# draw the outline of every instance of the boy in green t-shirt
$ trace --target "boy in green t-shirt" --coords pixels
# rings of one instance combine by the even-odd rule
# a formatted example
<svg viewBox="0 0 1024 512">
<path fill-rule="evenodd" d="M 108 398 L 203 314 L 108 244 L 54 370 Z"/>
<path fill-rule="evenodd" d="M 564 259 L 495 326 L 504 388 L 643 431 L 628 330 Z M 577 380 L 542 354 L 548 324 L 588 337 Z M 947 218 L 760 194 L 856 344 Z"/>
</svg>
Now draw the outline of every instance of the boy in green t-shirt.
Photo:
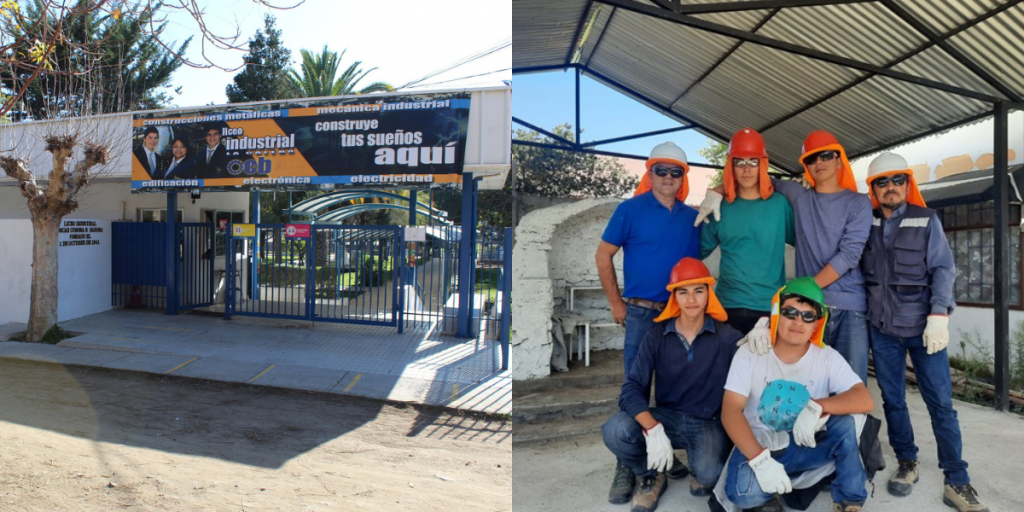
<svg viewBox="0 0 1024 512">
<path fill-rule="evenodd" d="M 792 209 L 787 199 L 774 191 L 768 175 L 768 157 L 762 136 L 753 129 L 746 128 L 737 132 L 730 141 L 723 174 L 724 202 L 721 207 L 721 215 L 704 227 L 701 234 L 700 257 L 705 260 L 718 246 L 721 251 L 718 284 L 715 290 L 728 314 L 728 324 L 743 333 L 748 333 L 760 319 L 769 317 L 769 311 L 764 309 L 775 293 L 785 282 L 785 244 L 794 245 L 794 222 Z"/>
</svg>

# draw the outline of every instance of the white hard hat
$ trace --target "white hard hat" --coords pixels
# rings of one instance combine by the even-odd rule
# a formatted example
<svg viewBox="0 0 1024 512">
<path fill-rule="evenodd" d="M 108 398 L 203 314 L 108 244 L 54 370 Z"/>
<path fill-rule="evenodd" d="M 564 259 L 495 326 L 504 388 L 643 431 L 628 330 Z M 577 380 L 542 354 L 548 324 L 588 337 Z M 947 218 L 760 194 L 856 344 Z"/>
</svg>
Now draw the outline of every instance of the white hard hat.
<svg viewBox="0 0 1024 512">
<path fill-rule="evenodd" d="M 869 163 L 868 176 L 869 183 L 872 178 L 881 174 L 896 171 L 909 171 L 909 166 L 907 162 L 902 156 L 890 152 L 886 152 L 877 157 Z"/>
<path fill-rule="evenodd" d="M 652 149 L 649 160 L 673 160 L 683 166 L 688 168 L 687 157 L 684 151 L 672 142 L 663 142 Z"/>
</svg>

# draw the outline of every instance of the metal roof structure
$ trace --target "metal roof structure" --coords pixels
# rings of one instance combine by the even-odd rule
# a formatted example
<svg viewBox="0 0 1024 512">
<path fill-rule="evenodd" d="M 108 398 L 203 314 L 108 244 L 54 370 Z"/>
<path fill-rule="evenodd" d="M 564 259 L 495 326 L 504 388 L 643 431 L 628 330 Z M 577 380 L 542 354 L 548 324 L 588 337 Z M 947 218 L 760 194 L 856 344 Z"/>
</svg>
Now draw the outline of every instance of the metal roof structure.
<svg viewBox="0 0 1024 512">
<path fill-rule="evenodd" d="M 994 258 L 995 373 L 996 408 L 1008 409 L 1009 363 L 1008 268 L 1009 185 L 1007 160 L 1008 110 L 1024 110 L 1024 0 L 513 0 L 513 74 L 572 69 L 576 72 L 576 140 L 566 140 L 513 115 L 513 121 L 553 139 L 557 144 L 517 141 L 513 144 L 631 157 L 597 149 L 602 144 L 691 129 L 726 143 L 741 127 L 755 128 L 763 134 L 774 166 L 797 175 L 803 140 L 812 130 L 831 130 L 853 160 L 991 116 L 994 120 L 993 140 Z M 597 141 L 581 142 L 579 82 L 584 74 L 681 123 L 679 127 Z"/>
<path fill-rule="evenodd" d="M 381 190 L 366 189 L 368 190 L 346 190 L 313 197 L 305 200 L 282 211 L 293 214 L 310 215 L 318 222 L 339 222 L 348 217 L 369 211 L 385 209 L 408 210 L 410 207 L 395 204 L 373 203 L 350 205 L 322 214 L 317 214 L 317 212 L 333 205 L 358 199 L 371 198 L 385 198 L 408 203 L 410 199 L 405 196 Z M 417 201 L 417 214 L 430 217 L 437 222 L 444 224 L 452 224 L 447 219 L 447 212 L 433 208 L 427 204 Z"/>
<path fill-rule="evenodd" d="M 995 196 L 993 181 L 994 170 L 990 169 L 957 174 L 918 185 L 919 189 L 929 208 L 939 208 L 983 202 L 993 200 Z M 1024 165 L 1016 165 L 1009 168 L 1009 203 L 1021 204 L 1024 200 L 1021 192 L 1024 188 Z"/>
<path fill-rule="evenodd" d="M 682 123 L 681 129 L 693 129 L 725 143 L 739 128 L 750 127 L 762 132 L 776 166 L 796 172 L 803 138 L 812 130 L 827 129 L 835 134 L 853 159 L 991 116 L 994 103 L 1003 102 L 1016 109 L 1024 99 L 1024 41 L 1017 35 L 1024 31 L 1024 8 L 1019 0 L 753 0 L 728 2 L 711 0 L 513 0 L 513 70 L 515 74 L 572 68 Z M 577 144 L 582 148 L 593 148 L 608 140 Z M 532 128 L 527 119 L 515 121 Z"/>
</svg>

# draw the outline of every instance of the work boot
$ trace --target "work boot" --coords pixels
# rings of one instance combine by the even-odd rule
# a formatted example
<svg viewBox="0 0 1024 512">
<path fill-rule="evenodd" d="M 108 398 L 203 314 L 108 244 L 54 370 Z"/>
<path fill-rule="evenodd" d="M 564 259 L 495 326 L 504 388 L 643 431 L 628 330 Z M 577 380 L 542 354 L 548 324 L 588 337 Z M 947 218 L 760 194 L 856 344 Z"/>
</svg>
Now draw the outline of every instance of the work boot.
<svg viewBox="0 0 1024 512">
<path fill-rule="evenodd" d="M 622 464 L 621 461 L 617 461 L 615 473 L 608 497 L 609 502 L 613 504 L 623 504 L 629 502 L 632 496 L 635 483 L 635 473 L 631 468 Z"/>
<path fill-rule="evenodd" d="M 960 512 L 989 512 L 989 509 L 982 504 L 977 498 L 977 491 L 969 484 L 957 486 L 952 486 L 947 483 L 944 487 L 943 502 L 947 505 L 956 509 Z"/>
<path fill-rule="evenodd" d="M 689 471 L 686 465 L 681 462 L 674 454 L 673 457 L 673 463 L 669 470 L 666 473 L 669 479 L 680 479 L 684 478 L 689 475 Z"/>
<path fill-rule="evenodd" d="M 767 502 L 760 506 L 744 510 L 751 512 L 784 512 L 783 506 L 778 495 L 773 495 Z"/>
<path fill-rule="evenodd" d="M 834 501 L 833 506 L 833 512 L 861 512 L 863 506 L 859 505 L 850 504 L 844 505 Z"/>
<path fill-rule="evenodd" d="M 913 484 L 919 481 L 919 466 L 917 460 L 898 460 L 898 467 L 896 472 L 888 482 L 888 490 L 890 494 L 901 497 L 907 496 L 911 493 Z"/>
<path fill-rule="evenodd" d="M 701 497 L 707 496 L 711 494 L 714 488 L 710 487 L 706 487 L 696 480 L 696 478 L 691 478 L 690 483 L 690 493 L 692 496 Z"/>
<path fill-rule="evenodd" d="M 653 512 L 657 507 L 659 498 L 665 491 L 667 487 L 667 479 L 665 473 L 659 473 L 655 476 L 643 477 L 639 489 L 633 499 L 631 512 Z"/>
</svg>

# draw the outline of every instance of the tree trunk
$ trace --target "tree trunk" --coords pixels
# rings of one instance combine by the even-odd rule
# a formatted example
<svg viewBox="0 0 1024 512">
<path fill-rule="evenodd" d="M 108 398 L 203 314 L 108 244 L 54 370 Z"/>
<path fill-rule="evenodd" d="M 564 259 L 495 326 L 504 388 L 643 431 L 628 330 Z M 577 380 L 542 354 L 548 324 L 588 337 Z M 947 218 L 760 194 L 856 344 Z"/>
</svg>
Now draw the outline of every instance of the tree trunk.
<svg viewBox="0 0 1024 512">
<path fill-rule="evenodd" d="M 33 211 L 32 222 L 34 230 L 33 249 L 33 264 L 30 313 L 26 341 L 39 342 L 50 328 L 57 323 L 58 315 L 58 233 L 62 216 L 49 211 Z"/>
</svg>

